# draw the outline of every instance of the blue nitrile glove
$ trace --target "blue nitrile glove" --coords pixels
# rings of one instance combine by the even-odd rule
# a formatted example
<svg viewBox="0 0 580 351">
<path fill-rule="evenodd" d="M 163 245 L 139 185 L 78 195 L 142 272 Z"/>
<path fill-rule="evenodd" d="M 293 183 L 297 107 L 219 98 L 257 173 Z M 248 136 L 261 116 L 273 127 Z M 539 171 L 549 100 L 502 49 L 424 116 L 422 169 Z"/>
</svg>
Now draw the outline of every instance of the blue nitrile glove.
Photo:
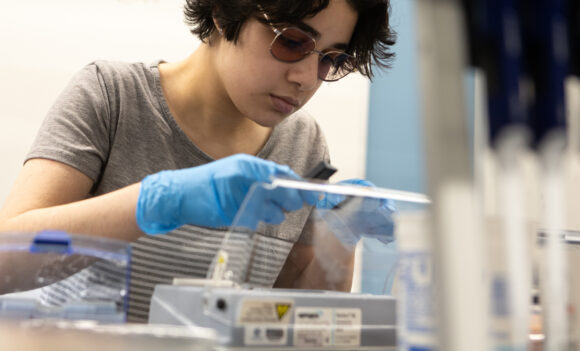
<svg viewBox="0 0 580 351">
<path fill-rule="evenodd" d="M 338 194 L 326 194 L 316 203 L 316 207 L 329 227 L 333 230 L 334 234 L 346 245 L 355 245 L 361 237 L 372 237 L 384 243 L 391 243 L 394 239 L 394 224 L 392 216 L 395 211 L 393 200 L 365 197 L 349 197 Z M 367 180 L 355 179 L 340 181 L 338 184 L 349 184 L 361 186 L 375 187 L 375 185 Z"/>
<path fill-rule="evenodd" d="M 252 156 L 240 154 L 232 156 L 200 166 L 178 170 L 163 171 L 143 178 L 137 204 L 136 215 L 137 224 L 144 233 L 151 234 L 165 233 L 186 224 L 216 228 L 230 226 L 252 184 L 259 182 L 269 183 L 272 177 L 300 178 L 290 168 Z M 260 221 L 276 224 L 284 220 L 283 210 L 292 211 L 301 208 L 305 201 L 311 205 L 317 200 L 304 192 L 281 189 L 277 191 L 257 193 L 252 196 L 253 201 L 262 205 L 258 211 L 250 211 L 255 217 L 245 216 L 242 224 L 254 230 Z"/>
<path fill-rule="evenodd" d="M 239 213 L 235 223 L 236 227 L 245 227 L 255 230 L 259 221 L 274 225 L 282 223 L 285 218 L 284 211 L 294 211 L 302 208 L 305 203 L 311 206 L 315 204 L 318 199 L 317 193 L 279 186 L 275 187 L 269 183 L 255 183 L 248 193 L 243 204 L 243 212 Z"/>
</svg>

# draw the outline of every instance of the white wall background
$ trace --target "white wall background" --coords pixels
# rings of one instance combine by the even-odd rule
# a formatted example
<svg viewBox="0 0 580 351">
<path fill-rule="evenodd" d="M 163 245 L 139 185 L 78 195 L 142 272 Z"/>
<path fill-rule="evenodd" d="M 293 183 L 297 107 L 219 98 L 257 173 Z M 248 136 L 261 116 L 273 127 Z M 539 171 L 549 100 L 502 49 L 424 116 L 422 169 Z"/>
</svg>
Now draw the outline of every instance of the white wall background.
<svg viewBox="0 0 580 351">
<path fill-rule="evenodd" d="M 2 166 L 0 174 L 0 205 L 4 201 L 21 167 L 22 162 L 46 112 L 54 100 L 70 79 L 82 66 L 96 59 L 149 62 L 160 58 L 170 61 L 180 60 L 190 54 L 199 42 L 188 31 L 183 21 L 182 10 L 183 0 L 56 0 L 50 1 L 36 0 L 24 1 L 0 0 L 0 161 Z M 331 158 L 339 171 L 333 180 L 355 177 L 364 177 L 366 146 L 367 110 L 369 86 L 367 80 L 358 75 L 352 75 L 337 83 L 324 85 L 306 108 L 315 116 L 325 131 L 331 148 Z"/>
</svg>

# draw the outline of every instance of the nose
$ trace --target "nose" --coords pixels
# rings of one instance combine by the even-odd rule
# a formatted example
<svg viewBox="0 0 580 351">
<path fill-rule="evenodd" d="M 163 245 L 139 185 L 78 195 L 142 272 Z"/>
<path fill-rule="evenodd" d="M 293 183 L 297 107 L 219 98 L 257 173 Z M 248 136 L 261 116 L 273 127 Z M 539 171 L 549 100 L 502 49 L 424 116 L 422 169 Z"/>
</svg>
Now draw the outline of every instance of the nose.
<svg viewBox="0 0 580 351">
<path fill-rule="evenodd" d="M 321 82 L 321 81 L 318 77 L 319 56 L 315 51 L 303 59 L 297 62 L 291 63 L 287 75 L 287 79 L 291 82 L 297 84 L 300 91 L 309 91 L 317 88 Z"/>
</svg>

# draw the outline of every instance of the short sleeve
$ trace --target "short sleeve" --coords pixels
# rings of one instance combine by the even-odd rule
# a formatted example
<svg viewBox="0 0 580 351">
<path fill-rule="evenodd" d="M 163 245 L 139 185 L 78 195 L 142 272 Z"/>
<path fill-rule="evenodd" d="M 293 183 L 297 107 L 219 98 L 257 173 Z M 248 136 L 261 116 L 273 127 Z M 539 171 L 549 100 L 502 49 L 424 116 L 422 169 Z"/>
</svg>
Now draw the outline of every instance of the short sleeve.
<svg viewBox="0 0 580 351">
<path fill-rule="evenodd" d="M 96 182 L 107 159 L 110 147 L 111 133 L 111 114 L 105 84 L 96 64 L 89 64 L 76 74 L 52 106 L 44 120 L 28 154 L 26 160 L 34 158 L 44 158 L 62 162 L 79 170 Z"/>
</svg>

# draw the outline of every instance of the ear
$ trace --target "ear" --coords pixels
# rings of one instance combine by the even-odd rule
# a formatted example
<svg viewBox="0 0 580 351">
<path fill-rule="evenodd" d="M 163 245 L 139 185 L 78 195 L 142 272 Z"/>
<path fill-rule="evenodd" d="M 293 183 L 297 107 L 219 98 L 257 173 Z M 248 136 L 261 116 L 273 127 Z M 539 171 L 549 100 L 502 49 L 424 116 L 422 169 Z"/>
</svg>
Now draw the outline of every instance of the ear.
<svg viewBox="0 0 580 351">
<path fill-rule="evenodd" d="M 212 19 L 215 27 L 220 35 L 223 35 L 223 30 L 221 26 L 218 22 L 215 16 L 213 16 Z"/>
</svg>

